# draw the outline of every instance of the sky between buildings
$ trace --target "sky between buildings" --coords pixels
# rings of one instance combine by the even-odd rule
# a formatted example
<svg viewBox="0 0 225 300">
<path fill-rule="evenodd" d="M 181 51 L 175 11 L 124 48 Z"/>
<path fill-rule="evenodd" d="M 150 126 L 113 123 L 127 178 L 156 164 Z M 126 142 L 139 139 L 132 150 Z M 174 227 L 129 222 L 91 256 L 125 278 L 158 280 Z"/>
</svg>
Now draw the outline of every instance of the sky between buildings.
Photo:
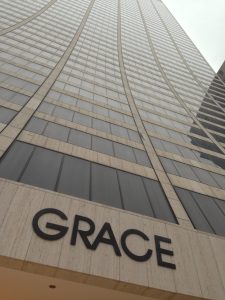
<svg viewBox="0 0 225 300">
<path fill-rule="evenodd" d="M 189 36 L 213 69 L 217 72 L 220 67 L 225 59 L 225 0 L 162 0 L 167 7 L 171 12 Z"/>
</svg>

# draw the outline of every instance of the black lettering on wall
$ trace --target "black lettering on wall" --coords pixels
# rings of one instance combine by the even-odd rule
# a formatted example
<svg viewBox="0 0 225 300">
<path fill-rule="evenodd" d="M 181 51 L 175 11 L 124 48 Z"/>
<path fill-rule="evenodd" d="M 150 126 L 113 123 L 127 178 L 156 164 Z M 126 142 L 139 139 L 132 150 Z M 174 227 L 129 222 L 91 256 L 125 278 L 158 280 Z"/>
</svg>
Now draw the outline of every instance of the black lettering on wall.
<svg viewBox="0 0 225 300">
<path fill-rule="evenodd" d="M 171 239 L 156 235 L 155 236 L 155 243 L 157 258 L 157 262 L 159 266 L 165 267 L 171 269 L 176 269 L 176 265 L 168 262 L 163 261 L 162 256 L 162 254 L 170 256 L 172 256 L 174 255 L 173 251 L 167 249 L 161 248 L 161 247 L 160 243 L 163 242 L 169 244 L 171 244 Z"/>
<path fill-rule="evenodd" d="M 87 237 L 93 234 L 95 230 L 95 225 L 93 221 L 89 218 L 79 215 L 75 215 L 74 224 L 70 243 L 71 245 L 75 245 L 76 244 L 77 234 L 79 233 L 81 238 L 88 249 L 92 249 L 92 246 L 90 242 Z M 80 221 L 85 222 L 89 225 L 89 229 L 87 230 L 83 230 L 79 229 L 79 227 Z"/>
<path fill-rule="evenodd" d="M 125 253 L 132 259 L 139 262 L 143 262 L 148 260 L 151 256 L 152 254 L 152 250 L 148 249 L 146 253 L 144 255 L 140 256 L 135 254 L 131 252 L 127 246 L 126 241 L 127 237 L 131 235 L 135 235 L 139 236 L 144 239 L 144 240 L 149 241 L 149 238 L 142 232 L 138 230 L 134 229 L 129 229 L 125 231 L 124 232 L 121 237 L 121 245 Z"/>
<path fill-rule="evenodd" d="M 103 243 L 111 245 L 113 247 L 114 251 L 117 256 L 121 256 L 121 253 L 119 248 L 115 237 L 110 224 L 106 222 L 102 227 L 97 236 L 92 246 L 92 249 L 95 250 L 96 250 L 99 244 L 99 243 Z M 107 232 L 109 237 L 109 238 L 104 237 L 104 236 Z"/>
<path fill-rule="evenodd" d="M 40 210 L 34 217 L 32 223 L 33 228 L 36 234 L 40 237 L 45 240 L 54 241 L 64 237 L 68 230 L 68 227 L 55 224 L 51 223 L 47 223 L 46 226 L 46 228 L 52 229 L 58 231 L 58 233 L 54 234 L 48 234 L 42 231 L 40 228 L 38 223 L 40 218 L 44 215 L 47 214 L 53 214 L 58 216 L 63 220 L 67 220 L 67 219 L 66 215 L 62 212 L 56 209 L 52 208 L 47 208 Z"/>
</svg>

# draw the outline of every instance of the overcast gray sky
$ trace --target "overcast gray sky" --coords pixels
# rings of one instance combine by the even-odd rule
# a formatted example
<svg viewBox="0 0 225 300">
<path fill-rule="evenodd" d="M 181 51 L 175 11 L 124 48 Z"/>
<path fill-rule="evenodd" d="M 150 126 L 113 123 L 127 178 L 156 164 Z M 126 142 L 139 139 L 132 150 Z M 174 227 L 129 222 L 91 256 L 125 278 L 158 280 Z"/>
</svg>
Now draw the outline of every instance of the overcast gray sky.
<svg viewBox="0 0 225 300">
<path fill-rule="evenodd" d="M 186 32 L 203 55 L 211 66 L 217 72 L 220 67 L 225 59 L 225 0 L 162 0 Z"/>
</svg>

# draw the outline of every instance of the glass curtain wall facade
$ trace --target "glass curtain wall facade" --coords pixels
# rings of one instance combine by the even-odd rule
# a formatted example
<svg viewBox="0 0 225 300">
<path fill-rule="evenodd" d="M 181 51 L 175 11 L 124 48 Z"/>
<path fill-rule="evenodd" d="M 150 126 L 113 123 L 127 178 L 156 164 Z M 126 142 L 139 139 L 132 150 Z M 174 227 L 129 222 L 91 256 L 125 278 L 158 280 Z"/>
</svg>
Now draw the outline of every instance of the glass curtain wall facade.
<svg viewBox="0 0 225 300">
<path fill-rule="evenodd" d="M 1 149 L 0 176 L 9 179 L 112 206 L 179 224 L 191 224 L 197 229 L 225 236 L 225 162 L 225 85 L 213 71 L 162 2 L 158 0 L 131 0 L 115 1 L 99 0 L 71 1 L 67 0 L 49 1 L 40 0 L 32 2 L 17 1 L 13 3 L 4 0 L 2 4 L 0 31 L 1 84 L 0 91 L 0 133 Z"/>
</svg>

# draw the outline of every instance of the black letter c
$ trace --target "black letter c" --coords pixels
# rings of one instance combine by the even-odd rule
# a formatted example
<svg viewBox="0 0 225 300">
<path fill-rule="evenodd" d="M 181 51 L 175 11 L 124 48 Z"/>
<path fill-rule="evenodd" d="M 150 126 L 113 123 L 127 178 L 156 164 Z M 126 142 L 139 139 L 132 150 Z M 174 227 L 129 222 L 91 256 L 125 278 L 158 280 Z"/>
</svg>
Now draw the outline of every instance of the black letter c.
<svg viewBox="0 0 225 300">
<path fill-rule="evenodd" d="M 52 208 L 47 208 L 40 210 L 34 217 L 32 223 L 33 229 L 36 234 L 41 238 L 45 240 L 54 241 L 59 239 L 63 237 L 67 233 L 68 229 L 68 227 L 63 226 L 51 223 L 47 223 L 46 226 L 46 228 L 48 228 L 59 231 L 57 234 L 48 234 L 42 231 L 39 226 L 38 223 L 39 220 L 43 215 L 48 214 L 54 214 L 58 216 L 63 220 L 67 220 L 67 218 L 65 214 L 59 210 Z"/>
<path fill-rule="evenodd" d="M 151 256 L 152 254 L 152 250 L 148 249 L 146 253 L 144 255 L 140 256 L 137 255 L 131 252 L 128 248 L 126 242 L 127 237 L 130 235 L 137 235 L 143 238 L 144 240 L 149 241 L 149 238 L 142 232 L 138 230 L 134 229 L 129 229 L 125 231 L 124 232 L 121 237 L 121 245 L 125 253 L 132 259 L 139 262 L 143 262 L 148 260 Z"/>
</svg>

